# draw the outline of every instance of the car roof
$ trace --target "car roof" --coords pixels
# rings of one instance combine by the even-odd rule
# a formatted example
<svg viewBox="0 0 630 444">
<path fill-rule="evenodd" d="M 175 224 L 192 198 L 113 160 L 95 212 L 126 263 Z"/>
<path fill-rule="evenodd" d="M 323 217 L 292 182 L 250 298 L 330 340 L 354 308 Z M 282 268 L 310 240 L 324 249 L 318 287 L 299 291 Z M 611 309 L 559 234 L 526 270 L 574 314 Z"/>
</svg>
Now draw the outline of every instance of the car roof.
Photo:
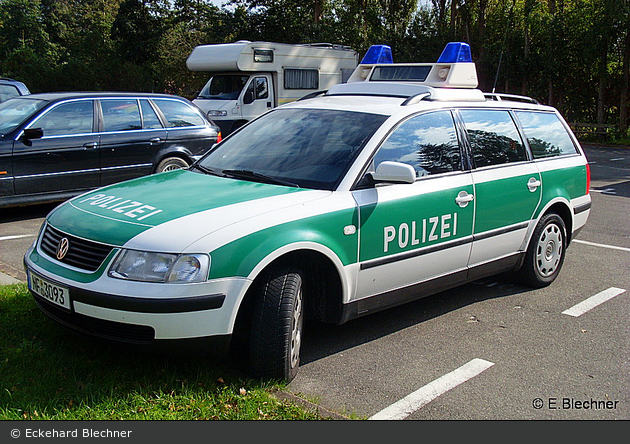
<svg viewBox="0 0 630 444">
<path fill-rule="evenodd" d="M 360 85 L 344 84 L 337 85 L 327 92 L 318 96 L 286 104 L 280 108 L 314 108 L 332 110 L 339 110 L 378 114 L 389 116 L 399 114 L 403 115 L 428 110 L 444 108 L 471 108 L 530 109 L 549 111 L 556 111 L 551 107 L 542 105 L 527 97 L 491 94 L 484 93 L 476 89 L 463 90 L 427 87 L 423 85 L 401 84 L 392 83 L 387 84 L 369 85 L 364 84 Z"/>
<path fill-rule="evenodd" d="M 167 94 L 136 92 L 104 92 L 100 91 L 96 92 L 52 92 L 32 94 L 28 98 L 44 100 L 51 102 L 69 99 L 92 98 L 136 98 L 140 97 L 145 98 L 168 98 L 172 99 L 187 100 L 179 96 Z"/>
</svg>

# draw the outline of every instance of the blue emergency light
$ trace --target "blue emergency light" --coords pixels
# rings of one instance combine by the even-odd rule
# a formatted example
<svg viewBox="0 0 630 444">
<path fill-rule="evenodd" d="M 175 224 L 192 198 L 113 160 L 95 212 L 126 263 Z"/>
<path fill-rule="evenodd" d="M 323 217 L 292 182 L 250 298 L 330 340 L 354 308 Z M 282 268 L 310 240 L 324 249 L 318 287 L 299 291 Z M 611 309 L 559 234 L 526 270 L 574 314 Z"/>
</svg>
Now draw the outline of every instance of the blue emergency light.
<svg viewBox="0 0 630 444">
<path fill-rule="evenodd" d="M 393 63 L 393 58 L 392 56 L 391 47 L 387 45 L 372 45 L 368 50 L 365 55 L 360 64 L 370 64 L 389 63 Z"/>
<path fill-rule="evenodd" d="M 447 44 L 437 62 L 438 63 L 449 63 L 468 62 L 472 62 L 471 52 L 470 47 L 467 43 L 459 42 L 451 42 Z"/>
</svg>

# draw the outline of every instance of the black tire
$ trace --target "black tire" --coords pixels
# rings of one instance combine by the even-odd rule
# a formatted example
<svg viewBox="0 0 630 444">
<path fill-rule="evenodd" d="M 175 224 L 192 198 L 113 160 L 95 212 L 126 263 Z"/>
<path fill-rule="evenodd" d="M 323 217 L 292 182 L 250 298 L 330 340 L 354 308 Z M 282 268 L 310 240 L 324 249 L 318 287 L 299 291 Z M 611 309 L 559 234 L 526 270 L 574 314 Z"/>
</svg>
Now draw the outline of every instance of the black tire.
<svg viewBox="0 0 630 444">
<path fill-rule="evenodd" d="M 566 227 L 562 218 L 554 212 L 543 216 L 538 223 L 534 231 L 527 250 L 523 265 L 515 274 L 518 281 L 526 285 L 537 288 L 541 288 L 550 285 L 557 277 L 563 264 L 566 252 L 567 242 Z"/>
<path fill-rule="evenodd" d="M 156 173 L 160 173 L 166 171 L 170 171 L 178 169 L 187 168 L 189 167 L 189 164 L 183 159 L 179 157 L 168 157 L 159 162 L 156 168 Z"/>
<path fill-rule="evenodd" d="M 302 274 L 300 270 L 292 267 L 276 267 L 267 271 L 261 276 L 256 285 L 253 305 L 251 334 L 250 339 L 249 364 L 250 372 L 254 377 L 279 379 L 289 382 L 296 376 L 299 367 L 303 325 L 303 319 Z"/>
</svg>

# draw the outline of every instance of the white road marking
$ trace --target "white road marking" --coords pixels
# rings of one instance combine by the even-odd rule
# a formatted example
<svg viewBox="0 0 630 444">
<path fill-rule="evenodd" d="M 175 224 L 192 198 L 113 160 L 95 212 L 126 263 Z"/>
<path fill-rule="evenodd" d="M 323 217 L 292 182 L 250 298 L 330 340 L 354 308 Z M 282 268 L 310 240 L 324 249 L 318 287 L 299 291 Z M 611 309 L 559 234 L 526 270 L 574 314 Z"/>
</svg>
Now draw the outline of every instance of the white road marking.
<svg viewBox="0 0 630 444">
<path fill-rule="evenodd" d="M 630 248 L 616 246 L 604 244 L 596 243 L 580 240 L 574 240 L 571 242 L 579 243 L 587 245 L 594 246 L 611 249 L 630 252 Z"/>
<path fill-rule="evenodd" d="M 593 192 L 605 194 L 616 194 L 616 193 L 615 189 L 611 188 L 607 188 L 602 190 L 590 189 L 591 192 Z"/>
<path fill-rule="evenodd" d="M 562 313 L 570 316 L 577 317 L 587 312 L 597 306 L 627 291 L 626 290 L 612 287 L 606 290 L 605 290 L 562 312 Z"/>
<path fill-rule="evenodd" d="M 395 403 L 377 413 L 369 418 L 369 420 L 402 420 L 438 397 L 479 374 L 491 367 L 494 363 L 481 359 L 476 358 L 455 370 L 439 378 L 424 386 Z"/>
<path fill-rule="evenodd" d="M 0 241 L 10 240 L 23 238 L 35 236 L 35 234 L 28 234 L 26 235 L 14 235 L 4 236 L 0 237 Z"/>
</svg>

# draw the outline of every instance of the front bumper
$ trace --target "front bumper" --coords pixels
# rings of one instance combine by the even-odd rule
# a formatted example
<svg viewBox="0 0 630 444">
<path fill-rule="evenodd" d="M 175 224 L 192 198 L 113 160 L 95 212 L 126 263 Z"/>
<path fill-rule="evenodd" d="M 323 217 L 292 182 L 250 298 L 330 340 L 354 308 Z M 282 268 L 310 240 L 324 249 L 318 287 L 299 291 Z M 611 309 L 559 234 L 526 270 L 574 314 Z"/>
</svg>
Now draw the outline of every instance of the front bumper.
<svg viewBox="0 0 630 444">
<path fill-rule="evenodd" d="M 146 344 L 162 340 L 187 340 L 217 337 L 230 337 L 239 303 L 247 288 L 248 280 L 241 278 L 224 279 L 196 284 L 160 284 L 125 281 L 108 277 L 106 273 L 96 273 L 92 280 L 86 279 L 82 283 L 77 278 L 77 271 L 68 269 L 69 278 L 63 275 L 64 266 L 40 253 L 36 247 L 31 247 L 24 257 L 24 265 L 28 276 L 29 288 L 39 307 L 46 315 L 63 325 L 81 333 L 127 343 Z M 70 301 L 68 309 L 55 304 L 33 290 L 30 279 L 33 274 L 56 286 L 67 289 Z"/>
</svg>

